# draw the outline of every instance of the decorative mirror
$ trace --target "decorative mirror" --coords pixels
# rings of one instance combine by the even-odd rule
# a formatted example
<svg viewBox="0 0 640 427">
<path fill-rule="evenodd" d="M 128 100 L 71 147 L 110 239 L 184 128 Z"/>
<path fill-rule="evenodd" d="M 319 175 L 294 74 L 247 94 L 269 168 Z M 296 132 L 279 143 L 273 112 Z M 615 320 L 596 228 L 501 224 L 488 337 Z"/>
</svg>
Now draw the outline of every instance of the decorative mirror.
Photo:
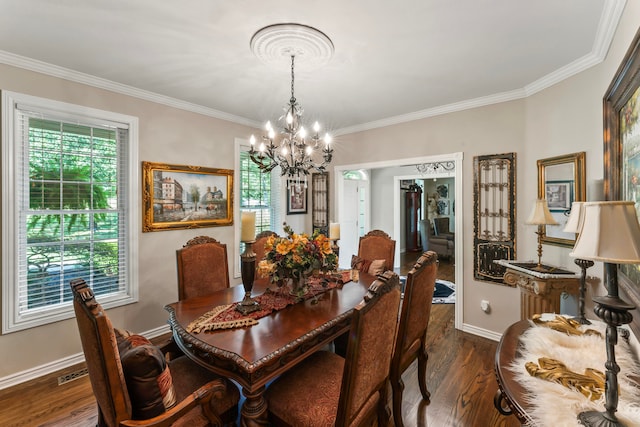
<svg viewBox="0 0 640 427">
<path fill-rule="evenodd" d="M 571 154 L 538 160 L 538 198 L 545 198 L 552 215 L 559 225 L 551 226 L 543 226 L 542 243 L 568 247 L 574 247 L 576 237 L 575 233 L 568 233 L 563 231 L 569 216 L 571 206 L 574 201 L 586 201 L 585 151 Z"/>
</svg>

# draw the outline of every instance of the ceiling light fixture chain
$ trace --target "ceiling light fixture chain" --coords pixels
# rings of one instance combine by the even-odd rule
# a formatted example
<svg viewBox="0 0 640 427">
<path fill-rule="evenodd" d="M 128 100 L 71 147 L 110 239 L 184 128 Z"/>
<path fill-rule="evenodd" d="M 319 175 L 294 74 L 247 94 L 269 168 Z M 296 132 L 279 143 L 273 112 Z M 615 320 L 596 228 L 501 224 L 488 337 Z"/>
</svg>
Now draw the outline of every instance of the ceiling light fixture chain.
<svg viewBox="0 0 640 427">
<path fill-rule="evenodd" d="M 417 164 L 415 166 L 419 173 L 422 174 L 442 172 L 449 172 L 455 170 L 455 161 L 447 161 L 445 162 L 433 162 Z"/>
<path fill-rule="evenodd" d="M 324 147 L 319 146 L 321 139 L 319 135 L 320 127 L 318 122 L 314 123 L 312 136 L 308 137 L 307 132 L 302 123 L 303 109 L 297 101 L 294 94 L 295 80 L 295 61 L 296 53 L 302 53 L 301 47 L 295 47 L 295 40 L 291 41 L 294 46 L 285 50 L 290 55 L 291 65 L 291 97 L 284 109 L 285 113 L 279 120 L 284 120 L 280 140 L 276 143 L 276 133 L 269 120 L 266 124 L 266 135 L 262 136 L 262 140 L 256 149 L 256 137 L 251 135 L 249 155 L 252 161 L 264 172 L 271 172 L 275 167 L 280 166 L 282 176 L 288 176 L 288 186 L 293 181 L 307 185 L 307 177 L 312 171 L 325 172 L 327 165 L 331 162 L 333 151 L 330 145 L 331 137 L 326 133 L 324 137 Z M 252 47 L 264 44 L 270 32 L 279 32 L 283 30 L 279 25 L 266 27 L 254 34 L 251 42 Z M 288 31 L 296 24 L 282 24 Z M 318 31 L 310 27 L 304 27 L 304 31 Z M 330 43 L 329 39 L 322 33 L 319 33 Z M 313 160 L 321 155 L 322 160 Z M 279 38 L 280 43 L 283 38 Z"/>
</svg>

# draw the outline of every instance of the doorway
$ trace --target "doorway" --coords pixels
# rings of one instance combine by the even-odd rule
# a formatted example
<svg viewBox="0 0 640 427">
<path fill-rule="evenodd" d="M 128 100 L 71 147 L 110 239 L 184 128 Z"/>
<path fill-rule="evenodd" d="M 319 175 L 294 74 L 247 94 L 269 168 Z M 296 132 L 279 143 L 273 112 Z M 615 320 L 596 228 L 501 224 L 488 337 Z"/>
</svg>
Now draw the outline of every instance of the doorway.
<svg viewBox="0 0 640 427">
<path fill-rule="evenodd" d="M 450 177 L 456 180 L 452 197 L 455 201 L 455 215 L 453 225 L 455 232 L 455 264 L 454 268 L 456 288 L 455 328 L 462 329 L 463 290 L 463 234 L 462 216 L 464 212 L 462 176 L 462 166 L 463 154 L 459 152 L 450 154 L 347 165 L 342 165 L 334 167 L 335 202 L 337 218 L 342 230 L 344 220 L 352 221 L 354 196 L 351 189 L 345 187 L 353 185 L 346 182 L 344 174 L 349 171 L 362 171 L 370 178 L 364 185 L 366 195 L 356 211 L 365 218 L 363 234 L 372 229 L 380 229 L 389 233 L 396 242 L 401 241 L 400 208 L 400 179 L 428 179 Z M 345 263 L 349 267 L 351 255 L 357 253 L 357 244 L 340 241 L 340 267 Z M 434 164 L 443 163 L 454 165 L 450 171 L 443 171 L 437 168 L 431 171 L 418 172 L 416 165 Z M 400 246 L 397 242 L 394 268 L 400 268 Z M 393 168 L 406 167 L 404 174 L 394 174 Z M 372 200 L 375 205 L 372 209 Z"/>
</svg>

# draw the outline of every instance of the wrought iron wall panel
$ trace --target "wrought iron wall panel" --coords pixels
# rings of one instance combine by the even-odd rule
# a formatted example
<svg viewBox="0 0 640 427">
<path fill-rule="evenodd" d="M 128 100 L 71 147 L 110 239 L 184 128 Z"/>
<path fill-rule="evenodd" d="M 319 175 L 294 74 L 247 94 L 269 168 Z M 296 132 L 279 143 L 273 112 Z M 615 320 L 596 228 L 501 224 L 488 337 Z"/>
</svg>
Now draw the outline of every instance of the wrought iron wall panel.
<svg viewBox="0 0 640 427">
<path fill-rule="evenodd" d="M 504 284 L 503 277 L 506 268 L 492 262 L 497 259 L 514 260 L 515 256 L 516 231 L 515 226 L 515 193 L 516 153 L 507 153 L 503 154 L 479 156 L 474 157 L 474 279 Z"/>
<path fill-rule="evenodd" d="M 328 173 L 316 173 L 312 175 L 312 220 L 313 230 L 319 229 L 320 232 L 328 236 L 329 231 L 328 229 L 329 223 L 328 219 L 329 211 L 329 196 L 328 192 L 329 186 L 328 177 Z"/>
</svg>

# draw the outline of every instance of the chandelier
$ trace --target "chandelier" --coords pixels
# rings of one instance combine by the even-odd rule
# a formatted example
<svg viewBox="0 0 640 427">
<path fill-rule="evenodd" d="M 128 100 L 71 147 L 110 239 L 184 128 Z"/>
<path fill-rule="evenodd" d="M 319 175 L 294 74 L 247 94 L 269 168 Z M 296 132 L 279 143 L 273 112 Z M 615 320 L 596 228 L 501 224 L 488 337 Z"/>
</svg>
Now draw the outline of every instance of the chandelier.
<svg viewBox="0 0 640 427">
<path fill-rule="evenodd" d="M 333 44 L 327 36 L 314 28 L 298 24 L 278 24 L 261 29 L 252 37 L 251 44 L 252 50 L 262 59 L 269 55 L 283 56 L 289 55 L 291 67 L 291 98 L 284 108 L 285 113 L 280 119 L 283 123 L 280 132 L 276 131 L 269 120 L 265 127 L 266 133 L 258 145 L 255 136 L 251 135 L 249 157 L 264 172 L 270 172 L 278 165 L 281 169 L 281 176 L 286 176 L 290 180 L 304 181 L 306 187 L 307 177 L 312 171 L 325 172 L 327 165 L 331 162 L 333 151 L 330 144 L 331 138 L 328 133 L 320 137 L 320 124 L 316 121 L 313 126 L 312 132 L 308 132 L 302 122 L 303 108 L 296 100 L 294 92 L 296 56 L 301 56 L 306 60 L 313 56 L 327 60 L 333 52 Z"/>
</svg>

